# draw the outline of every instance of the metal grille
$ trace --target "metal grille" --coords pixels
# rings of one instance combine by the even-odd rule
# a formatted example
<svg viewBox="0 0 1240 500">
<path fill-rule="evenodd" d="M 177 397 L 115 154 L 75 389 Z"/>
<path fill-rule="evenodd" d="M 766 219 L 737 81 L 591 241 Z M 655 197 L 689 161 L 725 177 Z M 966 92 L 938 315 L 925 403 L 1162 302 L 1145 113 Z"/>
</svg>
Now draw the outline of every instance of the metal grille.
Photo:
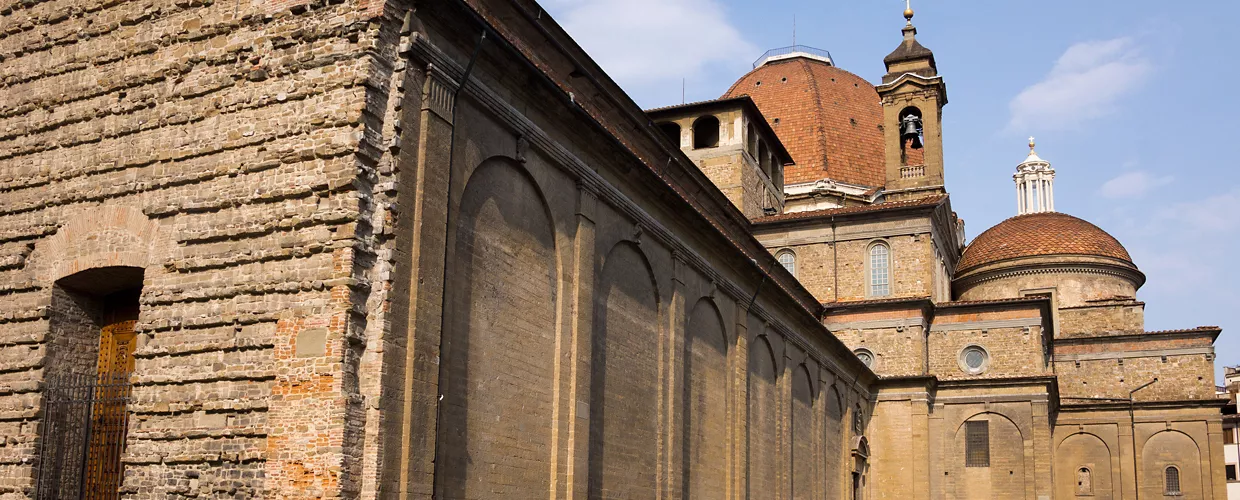
<svg viewBox="0 0 1240 500">
<path fill-rule="evenodd" d="M 966 467 L 990 467 L 989 442 L 989 421 L 970 421 L 966 423 Z"/>
<path fill-rule="evenodd" d="M 1165 472 L 1165 495 L 1181 495 L 1180 480 L 1180 476 L 1178 468 L 1174 466 L 1169 466 Z"/>
<path fill-rule="evenodd" d="M 120 460 L 124 447 L 128 418 L 127 405 L 131 391 L 129 373 L 86 375 L 68 374 L 50 378 L 43 394 L 43 415 L 39 456 L 41 460 L 35 498 L 41 500 L 79 499 L 104 500 L 120 498 L 118 491 L 122 477 Z"/>
</svg>

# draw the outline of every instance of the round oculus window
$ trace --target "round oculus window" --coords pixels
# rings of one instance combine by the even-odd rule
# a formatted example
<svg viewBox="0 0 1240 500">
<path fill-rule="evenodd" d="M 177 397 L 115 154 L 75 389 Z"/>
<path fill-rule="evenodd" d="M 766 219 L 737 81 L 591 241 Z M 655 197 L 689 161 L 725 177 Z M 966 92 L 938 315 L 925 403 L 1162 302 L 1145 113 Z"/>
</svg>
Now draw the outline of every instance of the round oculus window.
<svg viewBox="0 0 1240 500">
<path fill-rule="evenodd" d="M 963 349 L 959 356 L 959 363 L 962 370 L 971 374 L 978 374 L 983 372 L 988 367 L 989 355 L 987 351 L 980 346 L 972 345 Z"/>
<path fill-rule="evenodd" d="M 873 365 L 874 357 L 873 353 L 866 349 L 859 349 L 853 352 L 863 364 L 868 367 L 872 367 Z"/>
</svg>

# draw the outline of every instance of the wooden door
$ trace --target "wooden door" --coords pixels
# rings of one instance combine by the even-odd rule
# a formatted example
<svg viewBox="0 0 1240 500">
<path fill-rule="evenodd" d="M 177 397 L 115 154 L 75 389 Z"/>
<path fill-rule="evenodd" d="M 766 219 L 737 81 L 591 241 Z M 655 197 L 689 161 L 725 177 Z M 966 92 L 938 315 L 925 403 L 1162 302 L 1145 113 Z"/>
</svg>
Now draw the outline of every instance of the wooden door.
<svg viewBox="0 0 1240 500">
<path fill-rule="evenodd" d="M 128 417 L 127 404 L 130 393 L 129 379 L 134 369 L 133 353 L 135 345 L 134 320 L 129 320 L 109 324 L 101 329 L 99 353 L 97 367 L 98 373 L 91 418 L 86 468 L 86 479 L 83 498 L 91 500 L 108 500 L 120 498 L 118 490 L 122 479 L 122 469 L 121 458 L 126 438 Z"/>
</svg>

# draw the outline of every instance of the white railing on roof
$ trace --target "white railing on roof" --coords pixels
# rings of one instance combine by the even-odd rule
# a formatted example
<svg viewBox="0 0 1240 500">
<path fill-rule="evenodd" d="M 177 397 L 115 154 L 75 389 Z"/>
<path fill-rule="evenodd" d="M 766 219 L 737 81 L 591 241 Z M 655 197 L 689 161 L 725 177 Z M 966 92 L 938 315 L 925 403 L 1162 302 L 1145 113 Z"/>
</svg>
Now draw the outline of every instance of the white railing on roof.
<svg viewBox="0 0 1240 500">
<path fill-rule="evenodd" d="M 795 45 L 786 47 L 768 50 L 753 63 L 753 69 L 772 61 L 792 58 L 795 57 L 806 57 L 812 59 L 819 60 L 827 63 L 833 66 L 833 60 L 831 55 L 828 51 L 808 46 L 800 45 Z"/>
</svg>

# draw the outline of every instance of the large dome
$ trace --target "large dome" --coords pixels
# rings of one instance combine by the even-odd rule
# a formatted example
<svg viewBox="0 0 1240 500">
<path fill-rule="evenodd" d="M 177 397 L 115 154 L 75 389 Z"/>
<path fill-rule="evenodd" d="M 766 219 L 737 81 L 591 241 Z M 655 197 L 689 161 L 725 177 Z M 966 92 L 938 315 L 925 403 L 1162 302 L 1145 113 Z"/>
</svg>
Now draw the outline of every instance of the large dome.
<svg viewBox="0 0 1240 500">
<path fill-rule="evenodd" d="M 1123 246 L 1111 235 L 1089 222 L 1069 215 L 1055 212 L 1040 212 L 1012 217 L 983 232 L 967 246 L 957 268 L 957 275 L 988 265 L 1024 257 L 1047 256 L 1075 256 L 1098 257 L 1116 260 L 1119 266 L 1135 268 L 1130 256 Z"/>
<path fill-rule="evenodd" d="M 739 79 L 721 98 L 729 98 L 750 95 L 795 161 L 795 165 L 785 170 L 785 184 L 796 184 L 828 178 L 841 182 L 872 187 L 884 186 L 885 180 L 884 136 L 881 127 L 884 112 L 875 87 L 859 76 L 812 58 L 795 57 L 765 63 Z"/>
</svg>

